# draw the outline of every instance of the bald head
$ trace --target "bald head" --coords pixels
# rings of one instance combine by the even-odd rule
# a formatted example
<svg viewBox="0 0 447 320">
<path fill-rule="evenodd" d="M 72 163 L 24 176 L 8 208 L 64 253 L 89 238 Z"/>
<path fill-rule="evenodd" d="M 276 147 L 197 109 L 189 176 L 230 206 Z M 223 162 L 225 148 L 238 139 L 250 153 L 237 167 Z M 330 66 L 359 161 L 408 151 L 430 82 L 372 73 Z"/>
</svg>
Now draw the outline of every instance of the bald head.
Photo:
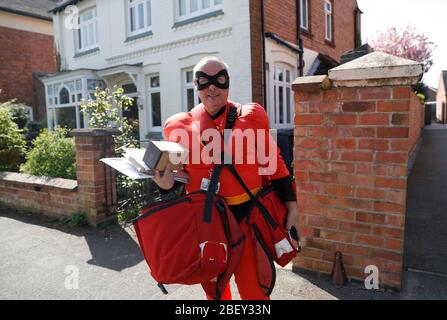
<svg viewBox="0 0 447 320">
<path fill-rule="evenodd" d="M 209 56 L 202 58 L 195 66 L 193 70 L 194 77 L 197 71 L 204 71 L 204 69 L 211 72 L 216 69 L 216 72 L 209 74 L 211 73 L 205 72 L 208 74 L 213 75 L 218 72 L 222 70 L 227 70 L 228 74 L 229 73 L 228 66 L 227 64 L 218 58 L 214 56 Z"/>
</svg>

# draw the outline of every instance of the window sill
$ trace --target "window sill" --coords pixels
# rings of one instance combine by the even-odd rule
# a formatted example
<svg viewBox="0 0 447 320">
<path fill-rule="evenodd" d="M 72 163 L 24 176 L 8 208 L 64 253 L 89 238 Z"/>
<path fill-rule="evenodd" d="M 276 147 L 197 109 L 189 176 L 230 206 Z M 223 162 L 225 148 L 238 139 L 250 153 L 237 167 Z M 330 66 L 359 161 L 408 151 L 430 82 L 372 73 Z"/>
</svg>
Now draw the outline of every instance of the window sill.
<svg viewBox="0 0 447 320">
<path fill-rule="evenodd" d="M 186 20 L 180 21 L 175 23 L 172 28 L 176 28 L 193 23 L 199 21 L 219 16 L 224 14 L 223 10 L 220 10 L 216 11 L 205 14 L 195 17 Z"/>
<path fill-rule="evenodd" d="M 301 28 L 300 31 L 301 35 L 303 35 L 311 39 L 313 38 L 313 35 L 311 31 L 306 29 Z"/>
<path fill-rule="evenodd" d="M 127 37 L 125 41 L 123 42 L 129 42 L 143 38 L 148 37 L 153 35 L 153 32 L 151 31 L 148 31 L 138 34 Z"/>
<path fill-rule="evenodd" d="M 99 48 L 100 47 L 96 48 L 80 52 L 74 55 L 74 58 L 77 58 L 87 55 L 97 52 L 101 51 L 100 50 Z"/>
<path fill-rule="evenodd" d="M 333 40 L 331 41 L 330 41 L 326 39 L 325 40 L 325 44 L 333 48 L 337 47 L 336 46 Z"/>
</svg>

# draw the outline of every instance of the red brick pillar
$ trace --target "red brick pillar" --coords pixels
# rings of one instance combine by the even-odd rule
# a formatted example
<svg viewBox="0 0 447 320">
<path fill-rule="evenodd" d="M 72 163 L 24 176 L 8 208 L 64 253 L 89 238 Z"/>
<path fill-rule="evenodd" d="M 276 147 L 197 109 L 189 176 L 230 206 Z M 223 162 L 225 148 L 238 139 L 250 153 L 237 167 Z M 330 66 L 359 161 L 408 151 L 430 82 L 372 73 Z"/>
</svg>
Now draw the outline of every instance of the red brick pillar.
<svg viewBox="0 0 447 320">
<path fill-rule="evenodd" d="M 417 82 L 422 71 L 420 65 L 413 62 L 378 53 L 374 53 L 329 71 L 329 76 L 306 77 L 297 79 L 293 86 L 295 93 L 295 116 L 294 169 L 296 181 L 301 231 L 305 246 L 303 252 L 294 262 L 294 268 L 310 270 L 326 274 L 331 274 L 335 251 L 342 251 L 346 271 L 349 278 L 365 280 L 365 267 L 371 265 L 377 266 L 381 286 L 400 288 L 401 284 L 407 179 L 407 169 L 410 149 L 409 132 L 413 130 L 409 121 L 411 108 L 418 108 L 414 102 L 417 98 L 409 85 Z"/>
<path fill-rule="evenodd" d="M 116 202 L 116 196 L 115 175 L 114 170 L 99 161 L 102 158 L 114 156 L 114 140 L 113 135 L 119 134 L 119 131 L 114 129 L 77 129 L 70 132 L 75 137 L 76 149 L 76 154 L 77 176 L 80 208 L 86 215 L 89 225 L 95 227 L 104 222 L 114 217 Z"/>
</svg>

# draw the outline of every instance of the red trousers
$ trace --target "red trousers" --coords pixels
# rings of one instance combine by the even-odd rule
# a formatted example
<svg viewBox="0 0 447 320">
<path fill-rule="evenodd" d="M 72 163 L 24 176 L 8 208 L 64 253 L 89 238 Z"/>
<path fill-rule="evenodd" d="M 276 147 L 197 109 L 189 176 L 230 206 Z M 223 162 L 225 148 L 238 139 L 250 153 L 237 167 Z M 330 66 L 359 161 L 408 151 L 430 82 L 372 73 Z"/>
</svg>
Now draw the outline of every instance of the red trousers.
<svg viewBox="0 0 447 320">
<path fill-rule="evenodd" d="M 264 294 L 263 290 L 258 286 L 257 269 L 254 247 L 254 242 L 249 225 L 244 220 L 240 225 L 244 234 L 245 234 L 246 238 L 242 257 L 240 262 L 234 273 L 236 285 L 237 285 L 240 296 L 242 300 L 269 300 L 270 298 Z M 232 300 L 230 285 L 229 282 L 220 300 Z M 211 297 L 207 296 L 207 297 L 210 301 Z"/>
</svg>

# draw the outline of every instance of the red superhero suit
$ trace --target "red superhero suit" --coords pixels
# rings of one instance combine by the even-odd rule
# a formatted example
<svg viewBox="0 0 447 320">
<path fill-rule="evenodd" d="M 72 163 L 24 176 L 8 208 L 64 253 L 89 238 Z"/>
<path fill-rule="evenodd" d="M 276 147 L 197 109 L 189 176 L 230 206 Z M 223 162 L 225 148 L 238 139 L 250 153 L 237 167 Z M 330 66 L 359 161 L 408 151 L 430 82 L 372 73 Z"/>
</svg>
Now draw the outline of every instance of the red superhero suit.
<svg viewBox="0 0 447 320">
<path fill-rule="evenodd" d="M 177 114 L 169 118 L 165 123 L 164 132 L 166 140 L 182 143 L 190 152 L 189 163 L 184 165 L 184 170 L 189 176 L 189 183 L 185 185 L 187 193 L 200 190 L 203 179 L 209 179 L 213 165 L 204 163 L 203 159 L 199 158 L 199 163 L 194 163 L 194 156 L 192 151 L 194 147 L 200 148 L 201 153 L 207 145 L 202 139 L 203 127 L 213 127 L 220 131 L 223 131 L 230 106 L 238 107 L 239 113 L 231 132 L 258 129 L 263 129 L 266 150 L 273 143 L 274 156 L 276 161 L 276 170 L 268 175 L 260 175 L 261 165 L 256 157 L 255 163 L 247 163 L 248 156 L 256 152 L 257 145 L 253 146 L 247 143 L 236 145 L 235 138 L 231 136 L 232 155 L 241 154 L 245 157 L 241 164 L 233 159 L 235 169 L 241 177 L 250 191 L 255 194 L 271 181 L 287 177 L 290 175 L 286 166 L 274 141 L 270 138 L 268 117 L 263 107 L 258 104 L 238 105 L 234 102 L 228 101 L 222 114 L 214 120 L 207 114 L 203 104 L 198 105 L 190 112 Z M 246 237 L 241 260 L 234 271 L 235 279 L 241 298 L 254 300 L 268 299 L 272 288 L 263 287 L 262 276 L 263 269 L 274 268 L 273 263 L 265 257 L 260 267 L 259 247 L 255 233 L 249 223 L 245 219 L 240 222 L 240 226 Z M 250 197 L 229 170 L 221 170 L 219 194 L 223 197 L 230 207 L 249 201 Z M 197 117 L 193 118 L 194 112 L 204 119 L 200 124 L 200 133 L 194 132 L 193 123 Z M 229 285 L 220 299 L 232 299 Z M 188 140 L 182 139 L 176 134 L 183 131 L 188 133 Z M 235 149 L 243 148 L 242 152 Z M 207 284 L 201 284 L 206 288 Z"/>
</svg>

